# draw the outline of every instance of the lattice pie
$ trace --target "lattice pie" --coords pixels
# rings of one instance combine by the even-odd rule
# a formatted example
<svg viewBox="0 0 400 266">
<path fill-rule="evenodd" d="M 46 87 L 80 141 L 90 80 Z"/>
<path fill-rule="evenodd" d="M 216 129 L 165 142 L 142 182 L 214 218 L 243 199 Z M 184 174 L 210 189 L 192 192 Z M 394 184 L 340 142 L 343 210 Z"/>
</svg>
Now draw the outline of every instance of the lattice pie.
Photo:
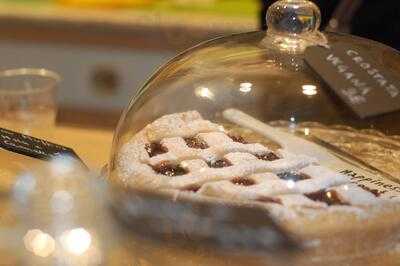
<svg viewBox="0 0 400 266">
<path fill-rule="evenodd" d="M 238 202 L 251 202 L 268 210 L 291 231 L 310 240 L 322 236 L 329 238 L 328 242 L 317 242 L 321 245 L 332 244 L 336 240 L 342 242 L 343 237 L 363 237 L 362 235 L 348 234 L 357 226 L 370 227 L 372 234 L 365 240 L 378 242 L 382 241 L 381 236 L 374 230 L 377 217 L 370 217 L 371 213 L 379 214 L 380 218 L 384 217 L 388 218 L 391 214 L 376 206 L 382 205 L 381 200 L 371 193 L 351 183 L 348 177 L 318 164 L 317 160 L 308 156 L 292 154 L 283 149 L 272 149 L 259 143 L 250 143 L 235 130 L 227 130 L 222 126 L 203 119 L 197 111 L 191 111 L 163 116 L 147 126 L 137 134 L 123 147 L 118 160 L 118 175 L 125 184 L 136 187 L 141 186 L 151 189 L 189 195 L 194 197 L 221 198 Z M 351 246 L 352 250 L 361 248 Z M 341 248 L 349 248 L 342 244 Z M 360 245 L 366 245 L 361 240 Z"/>
</svg>

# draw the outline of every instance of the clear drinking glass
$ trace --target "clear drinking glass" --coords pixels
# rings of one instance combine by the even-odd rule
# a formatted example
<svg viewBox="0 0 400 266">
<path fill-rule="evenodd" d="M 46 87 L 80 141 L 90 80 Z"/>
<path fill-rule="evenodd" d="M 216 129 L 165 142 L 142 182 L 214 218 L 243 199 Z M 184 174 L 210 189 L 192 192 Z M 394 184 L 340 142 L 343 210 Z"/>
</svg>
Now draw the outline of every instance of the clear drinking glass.
<svg viewBox="0 0 400 266">
<path fill-rule="evenodd" d="M 56 89 L 60 79 L 59 75 L 51 71 L 43 69 L 34 69 L 22 68 L 20 69 L 15 69 L 0 71 L 0 127 L 23 133 L 29 135 L 45 139 L 51 139 L 54 132 L 57 108 L 56 97 Z M 5 194 L 9 193 L 15 182 L 16 177 L 21 173 L 28 172 L 35 167 L 41 161 L 26 156 L 8 151 L 0 148 L 0 194 Z M 14 220 L 12 212 L 6 212 L 6 218 L 0 216 L 0 223 L 2 226 L 6 223 Z M 0 208 L 3 212 L 9 202 L 7 200 L 0 203 Z"/>
<path fill-rule="evenodd" d="M 56 113 L 57 113 L 56 92 L 60 77 L 57 73 L 44 69 L 20 68 L 22 69 L 13 69 L 0 72 L 0 126 L 12 130 L 42 138 L 50 137 L 55 125 Z"/>
</svg>

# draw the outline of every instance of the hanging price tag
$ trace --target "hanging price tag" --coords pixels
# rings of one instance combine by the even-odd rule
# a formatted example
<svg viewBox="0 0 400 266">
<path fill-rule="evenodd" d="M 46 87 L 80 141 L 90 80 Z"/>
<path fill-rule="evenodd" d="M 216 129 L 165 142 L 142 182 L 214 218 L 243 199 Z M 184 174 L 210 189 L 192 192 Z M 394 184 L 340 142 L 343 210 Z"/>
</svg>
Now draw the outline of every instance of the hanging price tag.
<svg viewBox="0 0 400 266">
<path fill-rule="evenodd" d="M 373 57 L 365 47 L 352 44 L 342 43 L 334 43 L 329 48 L 316 46 L 307 48 L 305 55 L 305 61 L 335 93 L 339 97 L 361 118 L 365 118 L 400 110 L 400 73 L 393 73 L 386 69 L 378 59 Z"/>
</svg>

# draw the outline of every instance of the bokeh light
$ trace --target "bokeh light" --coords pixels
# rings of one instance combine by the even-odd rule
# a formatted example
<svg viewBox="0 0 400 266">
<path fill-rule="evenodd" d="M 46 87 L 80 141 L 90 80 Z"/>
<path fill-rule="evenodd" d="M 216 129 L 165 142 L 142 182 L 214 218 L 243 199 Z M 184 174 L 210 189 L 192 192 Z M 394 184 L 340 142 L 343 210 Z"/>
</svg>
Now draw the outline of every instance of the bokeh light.
<svg viewBox="0 0 400 266">
<path fill-rule="evenodd" d="M 92 240 L 91 236 L 89 232 L 83 228 L 74 228 L 76 229 L 69 230 L 63 233 L 60 238 L 60 242 L 65 250 L 70 253 L 77 255 L 80 255 L 84 253 L 90 248 Z"/>
<path fill-rule="evenodd" d="M 40 257 L 47 257 L 51 255 L 54 251 L 56 246 L 55 241 L 51 235 L 45 233 L 38 229 L 33 229 L 28 231 L 25 235 L 23 239 L 24 244 L 27 250 Z"/>
</svg>

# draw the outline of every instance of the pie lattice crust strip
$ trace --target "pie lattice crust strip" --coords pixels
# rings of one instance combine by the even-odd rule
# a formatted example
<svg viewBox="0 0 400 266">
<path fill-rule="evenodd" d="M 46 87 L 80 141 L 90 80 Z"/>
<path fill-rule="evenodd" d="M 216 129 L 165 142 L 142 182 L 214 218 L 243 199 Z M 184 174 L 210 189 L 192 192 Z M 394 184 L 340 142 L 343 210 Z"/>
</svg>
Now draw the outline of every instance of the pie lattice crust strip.
<svg viewBox="0 0 400 266">
<path fill-rule="evenodd" d="M 273 151 L 258 143 L 247 143 L 239 136 L 230 136 L 222 126 L 203 119 L 199 113 L 194 111 L 163 116 L 147 126 L 123 146 L 118 158 L 118 165 L 119 175 L 124 182 L 132 186 L 144 186 L 152 189 L 172 191 L 179 193 L 191 193 L 195 196 L 202 196 L 221 197 L 225 199 L 255 201 L 262 203 L 279 205 L 284 208 L 300 208 L 323 209 L 340 207 L 345 208 L 356 208 L 370 205 L 379 201 L 374 195 L 351 183 L 348 177 L 320 165 L 315 158 L 299 154 L 292 154 L 284 150 Z"/>
</svg>

